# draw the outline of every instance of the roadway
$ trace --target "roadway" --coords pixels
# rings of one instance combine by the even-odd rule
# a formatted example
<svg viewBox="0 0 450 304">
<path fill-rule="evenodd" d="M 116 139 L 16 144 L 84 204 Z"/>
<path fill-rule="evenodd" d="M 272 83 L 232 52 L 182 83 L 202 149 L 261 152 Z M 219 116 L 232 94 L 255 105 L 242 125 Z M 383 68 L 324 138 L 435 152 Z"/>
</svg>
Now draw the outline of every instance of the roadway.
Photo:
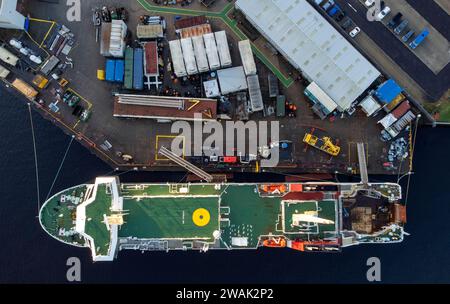
<svg viewBox="0 0 450 304">
<path fill-rule="evenodd" d="M 355 23 L 394 61 L 422 87 L 427 94 L 427 101 L 437 101 L 448 89 L 450 81 L 450 65 L 447 65 L 437 76 L 418 58 L 380 22 L 369 22 L 366 17 L 367 10 L 359 0 L 335 0 Z M 387 18 L 393 18 L 390 14 Z"/>
</svg>

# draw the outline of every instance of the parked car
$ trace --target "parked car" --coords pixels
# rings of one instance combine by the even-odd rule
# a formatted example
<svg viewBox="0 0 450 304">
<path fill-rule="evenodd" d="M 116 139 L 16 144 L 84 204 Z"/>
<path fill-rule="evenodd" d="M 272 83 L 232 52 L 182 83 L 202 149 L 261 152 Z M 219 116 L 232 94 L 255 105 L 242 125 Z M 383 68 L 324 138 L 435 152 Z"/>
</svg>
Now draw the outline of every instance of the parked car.
<svg viewBox="0 0 450 304">
<path fill-rule="evenodd" d="M 414 35 L 415 31 L 414 30 L 410 30 L 402 37 L 402 41 L 405 43 L 407 43 L 410 38 Z"/>
<path fill-rule="evenodd" d="M 347 17 L 342 21 L 341 25 L 340 25 L 343 30 L 347 30 L 349 28 L 353 25 L 353 21 L 348 17 Z"/>
<path fill-rule="evenodd" d="M 347 14 L 343 11 L 339 11 L 334 17 L 335 21 L 337 22 L 341 22 L 344 18 L 346 15 Z"/>
<path fill-rule="evenodd" d="M 361 31 L 359 27 L 355 27 L 352 31 L 350 31 L 349 35 L 353 38 L 357 36 L 360 32 Z"/>
<path fill-rule="evenodd" d="M 330 0 L 326 1 L 322 6 L 322 9 L 326 11 L 332 7 L 335 3 L 334 0 Z"/>
<path fill-rule="evenodd" d="M 409 23 L 407 19 L 403 20 L 394 30 L 395 34 L 400 35 L 403 30 L 405 29 L 408 24 Z"/>
<path fill-rule="evenodd" d="M 390 7 L 386 6 L 385 8 L 380 11 L 377 15 L 377 19 L 380 21 L 386 17 L 391 11 Z"/>
<path fill-rule="evenodd" d="M 375 4 L 375 0 L 366 0 L 365 3 L 366 7 L 370 7 L 374 5 Z"/>
<path fill-rule="evenodd" d="M 402 13 L 397 13 L 389 22 L 387 26 L 392 29 L 393 28 L 395 28 L 401 21 L 402 15 L 403 17 Z"/>
</svg>

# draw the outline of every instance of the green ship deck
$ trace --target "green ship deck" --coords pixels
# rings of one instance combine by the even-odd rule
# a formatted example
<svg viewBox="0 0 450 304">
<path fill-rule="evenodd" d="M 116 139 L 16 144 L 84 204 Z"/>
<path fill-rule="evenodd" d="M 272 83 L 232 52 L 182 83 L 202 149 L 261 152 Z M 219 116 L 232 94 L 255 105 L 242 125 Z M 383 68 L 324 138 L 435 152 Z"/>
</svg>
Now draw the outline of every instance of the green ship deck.
<svg viewBox="0 0 450 304">
<path fill-rule="evenodd" d="M 401 241 L 403 237 L 402 220 L 397 201 L 400 197 L 400 186 L 393 184 L 373 185 L 372 190 L 379 194 L 378 198 L 366 196 L 361 184 L 308 183 L 254 184 L 120 184 L 116 178 L 98 178 L 94 185 L 82 185 L 57 194 L 47 201 L 41 210 L 40 218 L 43 228 L 55 238 L 69 244 L 91 247 L 95 261 L 106 261 L 114 259 L 118 251 L 124 249 L 147 250 L 180 250 L 195 249 L 205 251 L 211 249 L 255 249 L 260 246 L 277 247 L 288 247 L 303 251 L 333 250 L 338 251 L 343 247 L 362 242 L 388 242 Z M 347 216 L 341 216 L 343 207 Z M 389 197 L 382 193 L 390 193 Z"/>
</svg>

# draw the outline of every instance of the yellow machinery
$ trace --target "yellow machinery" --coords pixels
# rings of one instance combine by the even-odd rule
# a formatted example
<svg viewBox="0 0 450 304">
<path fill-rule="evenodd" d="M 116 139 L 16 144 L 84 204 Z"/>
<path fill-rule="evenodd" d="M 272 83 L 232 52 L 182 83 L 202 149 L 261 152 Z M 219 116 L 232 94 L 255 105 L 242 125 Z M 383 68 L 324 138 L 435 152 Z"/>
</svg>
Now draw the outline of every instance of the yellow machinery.
<svg viewBox="0 0 450 304">
<path fill-rule="evenodd" d="M 105 70 L 99 69 L 97 71 L 97 79 L 103 81 L 105 80 Z"/>
<path fill-rule="evenodd" d="M 338 156 L 340 152 L 340 147 L 334 144 L 331 139 L 330 137 L 324 137 L 321 139 L 314 135 L 309 133 L 306 133 L 304 137 L 303 142 L 304 142 L 311 146 L 329 154 L 333 156 Z"/>
<path fill-rule="evenodd" d="M 36 75 L 32 81 L 33 84 L 40 89 L 42 89 L 46 88 L 49 82 L 49 80 L 43 76 L 38 74 L 39 75 Z"/>
<path fill-rule="evenodd" d="M 62 87 L 66 87 L 69 82 L 67 82 L 69 81 L 63 78 L 61 80 L 60 78 L 59 85 Z"/>
</svg>

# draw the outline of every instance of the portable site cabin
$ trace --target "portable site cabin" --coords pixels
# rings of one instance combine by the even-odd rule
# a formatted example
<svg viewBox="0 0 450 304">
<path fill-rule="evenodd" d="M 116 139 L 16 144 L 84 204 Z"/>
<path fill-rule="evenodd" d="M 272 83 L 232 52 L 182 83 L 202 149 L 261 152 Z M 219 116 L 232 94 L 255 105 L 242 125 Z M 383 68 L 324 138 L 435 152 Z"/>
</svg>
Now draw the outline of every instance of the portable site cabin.
<svg viewBox="0 0 450 304">
<path fill-rule="evenodd" d="M 5 79 L 10 73 L 10 71 L 2 66 L 1 64 L 0 67 L 0 78 Z"/>
<path fill-rule="evenodd" d="M 205 45 L 208 60 L 209 64 L 210 70 L 216 70 L 220 68 L 221 67 L 218 52 L 215 38 L 213 33 L 209 33 L 211 34 L 205 34 L 203 37 Z"/>
<path fill-rule="evenodd" d="M 232 61 L 229 47 L 227 38 L 226 33 L 225 31 L 215 32 L 215 37 L 218 50 L 221 67 L 224 68 L 232 66 Z"/>
<path fill-rule="evenodd" d="M 200 73 L 206 72 L 209 71 L 209 65 L 208 61 L 205 47 L 204 42 L 202 36 L 193 36 L 192 39 L 197 66 Z"/>
<path fill-rule="evenodd" d="M 4 62 L 10 65 L 15 66 L 16 66 L 19 60 L 19 58 L 13 54 L 3 47 L 0 47 L 0 59 Z"/>
<path fill-rule="evenodd" d="M 191 38 L 185 38 L 180 40 L 186 69 L 188 75 L 193 75 L 198 74 L 198 70 L 196 62 L 194 50 Z"/>
<path fill-rule="evenodd" d="M 175 74 L 178 77 L 182 77 L 187 76 L 187 73 L 184 62 L 183 55 L 181 47 L 181 43 L 180 40 L 174 40 L 169 42 L 170 49 L 172 60 L 172 62 Z"/>
<path fill-rule="evenodd" d="M 126 46 L 125 39 L 127 32 L 127 27 L 125 23 L 121 20 L 112 20 L 111 27 L 111 35 L 109 49 L 109 53 L 114 57 L 123 58 Z"/>
<path fill-rule="evenodd" d="M 257 74 L 257 70 L 255 61 L 251 46 L 250 40 L 239 41 L 239 49 L 246 76 L 254 75 Z"/>
<path fill-rule="evenodd" d="M 264 108 L 263 100 L 259 81 L 258 75 L 251 75 L 247 77 L 247 80 L 248 86 L 252 112 L 262 111 Z"/>
</svg>

